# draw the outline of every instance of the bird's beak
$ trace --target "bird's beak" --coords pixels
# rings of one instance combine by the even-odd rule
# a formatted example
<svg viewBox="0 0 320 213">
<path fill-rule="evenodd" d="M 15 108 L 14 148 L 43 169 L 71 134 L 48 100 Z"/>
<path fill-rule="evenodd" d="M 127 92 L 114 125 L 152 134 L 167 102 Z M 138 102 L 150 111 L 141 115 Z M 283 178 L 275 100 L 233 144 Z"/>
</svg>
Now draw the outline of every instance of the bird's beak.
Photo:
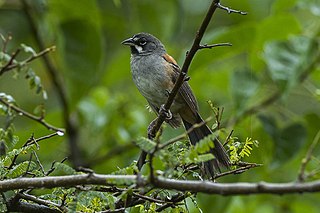
<svg viewBox="0 0 320 213">
<path fill-rule="evenodd" d="M 124 45 L 134 46 L 134 42 L 133 38 L 129 38 L 125 40 L 120 43 Z"/>
</svg>

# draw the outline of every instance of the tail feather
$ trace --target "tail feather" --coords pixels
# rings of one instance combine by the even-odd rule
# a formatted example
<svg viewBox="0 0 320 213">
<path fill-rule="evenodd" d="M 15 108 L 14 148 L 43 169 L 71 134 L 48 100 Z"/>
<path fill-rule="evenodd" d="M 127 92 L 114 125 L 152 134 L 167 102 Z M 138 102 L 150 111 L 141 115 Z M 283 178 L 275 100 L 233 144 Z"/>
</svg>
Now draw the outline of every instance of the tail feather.
<svg viewBox="0 0 320 213">
<path fill-rule="evenodd" d="M 216 159 L 214 159 L 203 163 L 204 167 L 205 174 L 213 178 L 215 174 L 221 172 L 221 168 L 223 167 L 225 168 L 229 168 L 230 164 L 230 160 L 223 146 L 219 141 L 216 137 L 213 142 L 214 142 L 214 147 L 211 151 Z M 204 125 L 200 126 L 202 127 L 196 128 L 188 134 L 191 144 L 195 145 L 198 142 L 205 137 L 211 134 L 212 134 L 212 132 L 209 128 L 208 126 Z M 193 125 L 185 120 L 183 120 L 184 125 L 186 130 L 190 129 Z M 199 124 L 202 120 L 199 116 Z"/>
</svg>

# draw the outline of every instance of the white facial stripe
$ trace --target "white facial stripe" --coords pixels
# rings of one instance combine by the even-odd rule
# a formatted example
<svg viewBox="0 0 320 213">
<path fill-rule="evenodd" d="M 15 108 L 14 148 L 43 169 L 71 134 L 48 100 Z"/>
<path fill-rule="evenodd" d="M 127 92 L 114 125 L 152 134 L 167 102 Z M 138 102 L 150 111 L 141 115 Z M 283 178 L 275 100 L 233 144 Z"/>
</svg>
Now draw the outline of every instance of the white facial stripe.
<svg viewBox="0 0 320 213">
<path fill-rule="evenodd" d="M 137 45 L 134 45 L 137 51 L 140 53 L 143 51 L 143 48 Z"/>
</svg>

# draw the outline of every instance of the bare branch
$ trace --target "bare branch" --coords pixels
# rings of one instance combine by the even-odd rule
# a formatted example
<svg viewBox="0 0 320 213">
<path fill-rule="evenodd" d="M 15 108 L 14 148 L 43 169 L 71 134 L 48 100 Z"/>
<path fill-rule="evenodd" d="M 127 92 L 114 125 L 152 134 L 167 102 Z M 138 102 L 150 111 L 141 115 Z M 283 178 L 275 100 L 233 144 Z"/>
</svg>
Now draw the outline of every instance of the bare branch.
<svg viewBox="0 0 320 213">
<path fill-rule="evenodd" d="M 200 192 L 208 194 L 233 195 L 238 195 L 261 194 L 282 194 L 303 193 L 320 192 L 320 180 L 306 183 L 293 182 L 285 183 L 266 183 L 268 182 L 250 183 L 243 182 L 235 183 L 217 183 L 206 181 L 192 181 L 157 178 L 154 183 L 155 186 L 161 188 L 166 189 L 182 191 Z"/>
<path fill-rule="evenodd" d="M 51 201 L 42 199 L 35 196 L 23 193 L 19 193 L 17 196 L 20 198 L 24 199 L 25 200 L 33 201 L 35 203 L 49 207 L 52 207 L 53 206 L 61 210 L 62 211 L 66 212 L 67 210 L 66 208 L 61 206 L 58 204 Z"/>
<path fill-rule="evenodd" d="M 225 172 L 216 174 L 214 179 L 218 179 L 218 178 L 232 174 L 240 174 L 250 169 L 257 167 L 262 166 L 261 164 L 249 163 L 251 164 L 246 164 L 242 166 L 241 166 L 238 168 Z"/>
<path fill-rule="evenodd" d="M 175 190 L 180 191 L 200 192 L 208 194 L 233 195 L 265 194 L 282 194 L 303 193 L 320 192 L 320 180 L 305 183 L 301 182 L 275 183 L 260 182 L 258 183 L 248 183 L 244 182 L 234 183 L 216 183 L 208 181 L 180 180 L 161 178 L 163 177 L 155 177 L 153 184 L 156 188 Z M 91 174 L 81 174 L 77 175 L 57 176 L 44 177 L 24 178 L 5 180 L 0 182 L 0 192 L 3 192 L 16 189 L 45 188 L 64 187 L 74 187 L 78 185 L 91 185 L 112 186 L 116 185 L 121 186 L 126 186 L 134 184 L 137 184 L 138 179 L 137 175 L 113 175 Z M 143 183 L 142 187 L 152 182 L 145 177 L 139 177 L 139 181 Z"/>
<path fill-rule="evenodd" d="M 7 180 L 0 181 L 0 192 L 3 192 L 16 189 L 44 188 L 65 187 L 71 187 L 79 185 L 100 185 L 109 186 L 116 185 L 117 181 L 121 181 L 121 185 L 129 185 L 136 182 L 137 176 L 135 175 L 112 175 L 90 174 L 82 174 L 78 175 L 56 176 L 41 177 L 27 178 L 19 178 Z"/>
</svg>

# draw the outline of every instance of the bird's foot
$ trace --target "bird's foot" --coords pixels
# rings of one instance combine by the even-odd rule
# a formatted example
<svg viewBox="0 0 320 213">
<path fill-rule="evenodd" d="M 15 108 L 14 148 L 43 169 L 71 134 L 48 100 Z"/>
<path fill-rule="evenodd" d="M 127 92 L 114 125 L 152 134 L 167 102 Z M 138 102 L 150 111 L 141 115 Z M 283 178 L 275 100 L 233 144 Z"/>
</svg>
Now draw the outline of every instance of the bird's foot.
<svg viewBox="0 0 320 213">
<path fill-rule="evenodd" d="M 170 110 L 165 109 L 164 105 L 163 103 L 160 107 L 159 114 L 163 114 L 167 117 L 165 118 L 166 120 L 167 121 L 171 120 L 173 116 Z"/>
</svg>

